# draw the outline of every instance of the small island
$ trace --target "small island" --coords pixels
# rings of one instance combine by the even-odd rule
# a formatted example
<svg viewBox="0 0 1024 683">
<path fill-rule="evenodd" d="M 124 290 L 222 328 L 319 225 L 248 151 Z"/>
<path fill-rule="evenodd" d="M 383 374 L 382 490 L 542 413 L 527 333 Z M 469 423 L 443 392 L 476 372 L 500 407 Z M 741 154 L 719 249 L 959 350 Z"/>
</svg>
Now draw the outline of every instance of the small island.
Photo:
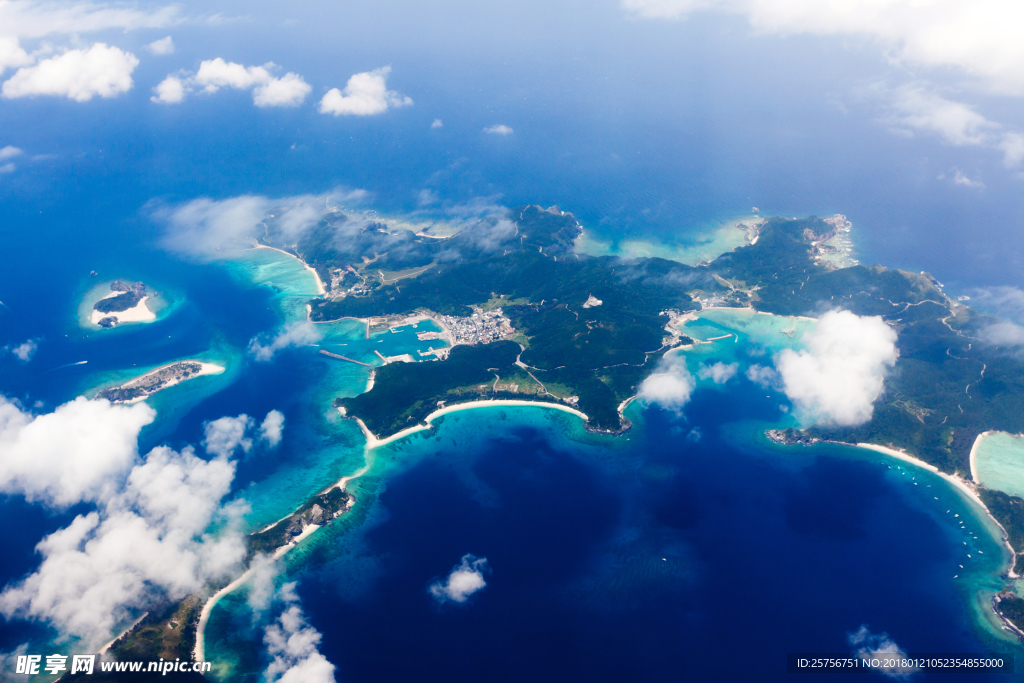
<svg viewBox="0 0 1024 683">
<path fill-rule="evenodd" d="M 108 329 L 125 322 L 148 322 L 156 319 L 156 315 L 146 306 L 146 300 L 151 296 L 143 282 L 126 282 L 117 279 L 110 285 L 111 293 L 98 301 L 94 304 L 91 316 L 91 322 L 101 327 Z"/>
<path fill-rule="evenodd" d="M 96 398 L 106 399 L 114 403 L 134 403 L 143 400 L 157 392 L 183 382 L 204 375 L 224 373 L 224 367 L 218 365 L 192 360 L 184 360 L 157 368 L 119 385 L 103 389 L 96 394 Z"/>
</svg>

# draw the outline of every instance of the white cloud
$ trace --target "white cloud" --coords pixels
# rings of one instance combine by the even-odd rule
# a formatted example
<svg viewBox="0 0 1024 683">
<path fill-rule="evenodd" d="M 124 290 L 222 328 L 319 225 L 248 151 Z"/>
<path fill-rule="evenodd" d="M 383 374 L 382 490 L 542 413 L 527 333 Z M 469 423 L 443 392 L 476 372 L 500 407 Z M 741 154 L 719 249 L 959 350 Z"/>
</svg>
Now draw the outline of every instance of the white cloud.
<svg viewBox="0 0 1024 683">
<path fill-rule="evenodd" d="M 167 37 L 154 41 L 146 46 L 151 53 L 155 55 L 164 55 L 173 54 L 175 50 L 175 46 L 171 36 L 167 36 Z"/>
<path fill-rule="evenodd" d="M 235 572 L 246 553 L 243 535 L 236 529 L 242 506 L 221 507 L 220 501 L 229 491 L 236 466 L 222 457 L 206 462 L 187 448 L 180 452 L 159 446 L 132 470 L 122 489 L 101 504 L 97 511 L 77 516 L 69 526 L 47 536 L 36 546 L 43 559 L 38 569 L 19 583 L 8 586 L 0 596 L 0 611 L 9 619 L 17 617 L 48 622 L 62 634 L 83 639 L 86 648 L 95 648 L 109 638 L 114 629 L 157 600 L 177 600 Z M 225 530 L 217 538 L 205 534 L 212 521 L 220 516 L 230 519 Z"/>
<path fill-rule="evenodd" d="M 265 217 L 272 204 L 268 197 L 243 195 L 219 201 L 203 198 L 197 199 L 172 209 L 161 207 L 154 212 L 154 217 L 168 224 L 163 244 L 176 252 L 200 256 L 213 256 L 223 248 L 241 247 L 245 240 L 251 247 L 256 228 Z"/>
<path fill-rule="evenodd" d="M 747 369 L 745 375 L 751 381 L 767 389 L 781 390 L 782 386 L 781 379 L 778 372 L 772 368 L 756 364 L 752 364 Z"/>
<path fill-rule="evenodd" d="M 804 420 L 812 422 L 825 422 L 840 425 L 857 425 L 869 420 L 873 412 L 873 402 L 881 390 L 885 373 L 896 361 L 896 332 L 879 317 L 860 317 L 848 311 L 831 311 L 820 317 L 815 329 L 806 333 L 803 338 L 807 350 L 797 351 L 787 349 L 776 355 L 775 364 L 782 380 L 783 390 L 800 411 Z"/>
<path fill-rule="evenodd" d="M 319 111 L 325 114 L 366 116 L 382 114 L 389 109 L 413 105 L 412 99 L 395 91 L 387 90 L 386 81 L 391 69 L 389 65 L 369 72 L 358 73 L 350 77 L 344 89 L 333 88 L 324 95 L 320 102 Z"/>
<path fill-rule="evenodd" d="M 368 194 L 363 190 L 345 190 L 340 188 L 325 195 L 303 195 L 281 198 L 272 198 L 256 195 L 244 195 L 221 200 L 201 198 L 173 207 L 153 205 L 152 217 L 167 226 L 162 244 L 172 251 L 197 257 L 216 258 L 225 249 L 251 248 L 257 235 L 263 235 L 263 230 L 258 228 L 269 212 L 273 211 L 277 226 L 285 239 L 293 240 L 319 221 L 323 214 L 328 201 L 341 203 L 358 202 Z"/>
<path fill-rule="evenodd" d="M 32 58 L 21 48 L 20 43 L 17 37 L 7 36 L 0 36 L 0 76 L 8 68 L 28 65 L 32 62 Z"/>
<path fill-rule="evenodd" d="M 227 87 L 246 90 L 269 81 L 272 77 L 267 68 L 274 68 L 272 63 L 262 66 L 254 66 L 246 67 L 239 63 L 227 62 L 219 57 L 214 59 L 202 61 L 194 79 L 195 83 L 204 89 L 204 92 L 215 93 L 222 87 Z"/>
<path fill-rule="evenodd" d="M 87 50 L 80 49 L 72 50 L 30 66 L 21 68 L 2 85 L 2 95 L 7 98 L 16 98 L 41 95 L 62 96 L 80 102 L 90 101 L 94 96 L 110 98 L 129 90 L 133 84 L 131 75 L 139 61 L 134 55 L 103 43 L 96 43 Z"/>
<path fill-rule="evenodd" d="M 260 553 L 255 555 L 248 567 L 252 574 L 248 582 L 250 587 L 247 602 L 254 613 L 254 619 L 258 619 L 268 609 L 275 594 L 275 581 L 280 569 L 278 561 L 271 555 Z"/>
<path fill-rule="evenodd" d="M 287 106 L 292 107 L 300 105 L 312 90 L 311 86 L 304 81 L 301 76 L 294 73 L 287 73 L 284 77 L 272 79 L 254 90 L 254 105 L 261 107 Z"/>
<path fill-rule="evenodd" d="M 271 62 L 261 66 L 245 66 L 239 63 L 227 62 L 220 57 L 210 60 L 204 60 L 195 74 L 170 75 L 154 88 L 155 96 L 150 99 L 157 103 L 174 104 L 182 102 L 188 94 L 198 89 L 203 93 L 212 94 L 225 87 L 252 91 L 254 104 L 260 107 L 290 107 L 300 105 L 312 90 L 300 75 L 290 72 L 279 78 L 272 75 L 272 70 L 278 68 Z"/>
<path fill-rule="evenodd" d="M 701 379 L 710 379 L 717 384 L 725 384 L 737 374 L 739 363 L 726 364 L 720 361 L 710 365 L 700 363 L 697 375 Z"/>
<path fill-rule="evenodd" d="M 0 5 L 0 26 L 5 35 L 26 38 L 38 38 L 53 35 L 82 34 L 116 28 L 127 30 L 150 28 L 162 28 L 179 23 L 182 19 L 176 6 L 168 5 L 148 10 L 138 9 L 128 5 L 113 5 L 105 3 L 83 2 L 41 2 L 34 0 L 4 0 Z"/>
<path fill-rule="evenodd" d="M 261 343 L 258 338 L 253 338 L 250 342 L 248 348 L 249 353 L 253 355 L 256 360 L 263 362 L 271 360 L 277 351 L 292 347 L 311 345 L 320 340 L 323 336 L 315 324 L 308 321 L 290 323 L 283 327 L 268 344 Z"/>
<path fill-rule="evenodd" d="M 981 330 L 980 333 L 983 339 L 992 344 L 1000 346 L 1019 346 L 1024 345 L 1024 326 L 1009 322 L 1002 321 L 988 326 Z"/>
<path fill-rule="evenodd" d="M 9 351 L 19 360 L 26 363 L 31 360 L 38 348 L 38 342 L 34 339 L 29 339 L 22 343 L 14 346 L 4 347 L 2 351 Z"/>
<path fill-rule="evenodd" d="M 935 68 L 954 68 L 974 77 L 994 91 L 1015 94 L 1024 93 L 1024 45 L 1019 36 L 1024 19 L 1024 5 L 1003 0 L 927 0 L 623 0 L 623 8 L 642 17 L 679 19 L 699 10 L 717 10 L 744 16 L 755 30 L 766 33 L 859 36 L 879 46 L 889 58 L 909 64 Z"/>
<path fill-rule="evenodd" d="M 461 559 L 461 563 L 453 568 L 447 579 L 434 582 L 429 588 L 430 594 L 440 603 L 451 601 L 459 603 L 465 603 L 471 595 L 484 588 L 486 584 L 483 574 L 489 571 L 486 558 L 478 558 L 471 554 L 466 554 Z"/>
<path fill-rule="evenodd" d="M 0 165 L 0 174 L 6 174 L 14 172 L 16 170 L 16 166 L 13 162 L 10 162 Z"/>
<path fill-rule="evenodd" d="M 294 591 L 295 583 L 283 585 L 279 595 L 289 604 L 274 624 L 269 625 L 264 634 L 264 641 L 272 661 L 264 673 L 266 683 L 335 683 L 334 666 L 317 650 L 322 635 L 308 623 L 298 603 L 298 598 Z"/>
<path fill-rule="evenodd" d="M 24 152 L 22 150 L 16 147 L 8 145 L 0 149 L 0 161 L 6 160 L 20 155 Z"/>
<path fill-rule="evenodd" d="M 954 173 L 952 181 L 955 185 L 978 189 L 986 187 L 983 181 L 972 179 L 958 169 L 954 169 Z"/>
<path fill-rule="evenodd" d="M 109 498 L 118 481 L 134 464 L 137 458 L 136 445 L 139 431 L 155 419 L 155 411 L 145 403 L 130 405 L 116 405 L 104 400 L 90 400 L 80 397 L 59 407 L 52 413 L 34 416 L 0 395 L 0 491 L 10 494 L 22 493 L 28 501 L 42 501 L 62 508 L 83 501 L 97 501 Z"/>
<path fill-rule="evenodd" d="M 225 458 L 232 456 L 237 448 L 241 447 L 244 452 L 248 453 L 252 447 L 252 439 L 246 436 L 247 432 L 256 422 L 247 415 L 242 414 L 236 417 L 224 417 L 205 423 L 203 446 L 208 453 Z"/>
<path fill-rule="evenodd" d="M 908 656 L 885 632 L 878 634 L 872 634 L 865 623 L 856 631 L 848 634 L 848 643 L 853 648 L 853 654 L 862 659 L 880 659 L 894 661 L 904 659 Z M 893 678 L 906 678 L 920 669 L 916 667 L 898 666 L 881 666 L 873 669 L 884 675 Z"/>
<path fill-rule="evenodd" d="M 435 118 L 431 124 L 431 128 L 434 129 L 442 128 L 444 125 L 442 120 L 437 118 Z"/>
<path fill-rule="evenodd" d="M 285 416 L 280 411 L 272 410 L 266 416 L 260 427 L 260 439 L 265 442 L 272 448 L 278 446 L 282 439 L 285 420 Z"/>
<path fill-rule="evenodd" d="M 497 124 L 483 129 L 484 133 L 502 136 L 507 136 L 513 134 L 513 129 L 507 125 L 501 124 Z"/>
<path fill-rule="evenodd" d="M 186 93 L 185 85 L 181 78 L 173 76 L 168 76 L 155 87 L 152 89 L 156 94 L 149 99 L 154 102 L 168 104 L 177 104 L 184 100 Z"/>
<path fill-rule="evenodd" d="M 648 403 L 655 403 L 666 409 L 678 411 L 689 401 L 691 394 L 695 387 L 695 380 L 686 368 L 685 361 L 676 355 L 663 357 L 655 372 L 649 376 L 641 383 L 638 395 L 640 399 Z"/>
</svg>

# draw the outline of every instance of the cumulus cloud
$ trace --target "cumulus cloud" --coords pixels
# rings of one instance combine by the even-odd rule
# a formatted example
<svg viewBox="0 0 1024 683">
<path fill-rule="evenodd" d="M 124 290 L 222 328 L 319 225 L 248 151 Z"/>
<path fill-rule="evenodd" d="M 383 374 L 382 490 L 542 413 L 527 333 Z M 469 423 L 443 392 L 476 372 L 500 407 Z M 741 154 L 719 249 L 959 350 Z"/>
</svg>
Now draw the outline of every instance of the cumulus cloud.
<svg viewBox="0 0 1024 683">
<path fill-rule="evenodd" d="M 487 585 L 483 574 L 489 570 L 486 558 L 479 558 L 471 554 L 466 554 L 461 559 L 460 564 L 454 567 L 446 579 L 434 582 L 429 588 L 429 592 L 439 603 L 452 602 L 463 603 L 467 601 L 471 595 L 483 589 Z"/>
<path fill-rule="evenodd" d="M 501 124 L 496 124 L 483 129 L 484 133 L 502 136 L 507 136 L 513 134 L 513 129 L 507 125 Z"/>
<path fill-rule="evenodd" d="M 848 634 L 848 643 L 853 648 L 852 653 L 856 656 L 863 659 L 888 659 L 893 660 L 906 658 L 907 654 L 884 632 L 877 634 L 872 634 L 865 623 L 856 631 Z M 879 673 L 892 678 L 906 678 L 920 669 L 914 667 L 897 666 L 875 668 Z"/>
<path fill-rule="evenodd" d="M 239 448 L 245 453 L 250 453 L 257 438 L 272 448 L 279 445 L 282 438 L 285 419 L 283 413 L 277 410 L 270 410 L 257 430 L 255 420 L 244 413 L 235 417 L 224 417 L 205 423 L 203 445 L 207 453 L 225 458 L 231 457 Z"/>
<path fill-rule="evenodd" d="M 267 343 L 262 343 L 258 337 L 251 340 L 248 347 L 249 353 L 253 355 L 256 360 L 263 362 L 271 360 L 277 351 L 290 347 L 307 346 L 319 341 L 323 336 L 314 323 L 307 321 L 290 323 L 285 326 Z"/>
<path fill-rule="evenodd" d="M 152 89 L 155 95 L 150 98 L 153 102 L 168 104 L 177 104 L 184 100 L 186 93 L 186 88 L 185 84 L 181 78 L 173 76 L 169 76 Z"/>
<path fill-rule="evenodd" d="M 738 363 L 726 364 L 720 361 L 710 365 L 700 363 L 697 375 L 701 379 L 710 379 L 717 384 L 723 384 L 727 382 L 737 374 L 739 365 Z"/>
<path fill-rule="evenodd" d="M 278 67 L 271 62 L 261 66 L 247 66 L 219 58 L 204 60 L 195 74 L 183 73 L 176 75 L 170 75 L 154 88 L 155 94 L 150 100 L 158 103 L 175 104 L 182 102 L 188 94 L 197 90 L 203 93 L 212 94 L 224 88 L 252 91 L 254 105 L 261 107 L 292 107 L 300 105 L 313 89 L 300 75 L 290 72 L 281 77 L 275 77 L 272 72 Z"/>
<path fill-rule="evenodd" d="M 280 411 L 272 410 L 266 416 L 260 427 L 260 439 L 265 442 L 272 448 L 278 446 L 282 440 L 285 417 Z"/>
<path fill-rule="evenodd" d="M 208 453 L 225 458 L 230 457 L 238 447 L 248 454 L 252 447 L 252 439 L 246 436 L 247 431 L 254 426 L 255 421 L 247 415 L 243 414 L 234 417 L 224 417 L 205 423 L 203 446 Z"/>
<path fill-rule="evenodd" d="M 431 124 L 431 128 L 434 129 L 442 128 L 444 125 L 442 120 L 435 118 Z"/>
<path fill-rule="evenodd" d="M 9 36 L 0 36 L 0 76 L 7 68 L 24 66 L 31 63 L 32 59 L 26 51 L 20 46 L 20 42 L 17 37 Z"/>
<path fill-rule="evenodd" d="M 18 156 L 24 152 L 19 148 L 9 145 L 4 147 L 0 148 L 0 161 L 4 161 Z"/>
<path fill-rule="evenodd" d="M 254 619 L 258 619 L 269 607 L 275 595 L 275 581 L 280 569 L 279 562 L 271 555 L 260 553 L 255 555 L 248 568 L 252 573 L 248 583 L 250 587 L 247 602 L 254 613 Z"/>
<path fill-rule="evenodd" d="M 269 625 L 264 634 L 264 641 L 272 661 L 264 673 L 267 683 L 335 683 L 334 667 L 318 649 L 322 634 L 309 624 L 303 612 L 297 603 L 298 599 L 294 592 L 294 582 L 282 587 L 281 595 L 289 604 L 274 624 Z"/>
<path fill-rule="evenodd" d="M 756 31 L 783 35 L 804 34 L 827 36 L 844 35 L 861 37 L 879 46 L 889 58 L 917 66 L 958 69 L 998 92 L 1017 94 L 1024 92 L 1024 46 L 1019 39 L 1019 27 L 1024 21 L 1024 6 L 999 0 L 978 0 L 968 3 L 957 0 L 932 0 L 928 2 L 913 0 L 786 0 L 771 2 L 760 0 L 623 0 L 622 5 L 628 11 L 641 17 L 679 19 L 698 11 L 721 11 L 745 17 Z"/>
<path fill-rule="evenodd" d="M 5 397 L 0 396 L 0 490 L 8 494 L 22 494 L 30 501 L 41 501 L 57 507 L 65 507 L 84 501 L 108 500 L 120 479 L 134 464 L 137 458 L 137 438 L 142 428 L 154 421 L 155 411 L 145 403 L 117 405 L 105 400 L 90 400 L 80 397 L 57 408 L 52 414 L 33 415 Z"/>
<path fill-rule="evenodd" d="M 81 638 L 88 647 L 96 647 L 109 638 L 113 630 L 158 599 L 176 600 L 234 572 L 246 554 L 245 544 L 237 523 L 243 508 L 236 506 L 221 507 L 220 501 L 229 491 L 235 468 L 234 463 L 222 458 L 207 461 L 197 457 L 189 447 L 179 452 L 159 446 L 131 471 L 121 490 L 100 504 L 99 510 L 75 517 L 69 526 L 47 536 L 36 546 L 43 559 L 38 569 L 18 583 L 7 587 L 0 596 L 0 611 L 9 619 L 17 617 L 48 622 L 64 636 Z M 214 519 L 226 517 L 232 521 L 217 538 L 205 533 Z"/>
<path fill-rule="evenodd" d="M 638 395 L 640 399 L 648 403 L 657 404 L 666 409 L 678 411 L 689 401 L 691 394 L 695 387 L 695 380 L 686 367 L 685 360 L 676 355 L 663 357 L 656 370 L 641 383 Z"/>
<path fill-rule="evenodd" d="M 995 286 L 986 288 L 978 288 L 971 292 L 973 302 L 976 306 L 1000 316 L 1008 318 L 1019 323 L 1024 323 L 1024 290 L 1010 286 Z"/>
<path fill-rule="evenodd" d="M 30 339 L 16 345 L 3 347 L 0 352 L 9 352 L 19 360 L 25 363 L 29 362 L 38 348 L 38 341 L 34 339 Z"/>
<path fill-rule="evenodd" d="M 767 389 L 781 390 L 782 386 L 781 379 L 778 372 L 770 367 L 764 366 L 757 364 L 752 364 L 747 369 L 745 373 L 746 377 L 751 381 Z"/>
<path fill-rule="evenodd" d="M 153 55 L 164 55 L 173 54 L 175 50 L 175 46 L 171 36 L 166 37 L 149 43 L 146 47 Z"/>
<path fill-rule="evenodd" d="M 820 317 L 815 329 L 806 333 L 803 338 L 807 350 L 795 351 L 787 348 L 776 356 L 775 365 L 781 377 L 783 390 L 800 411 L 804 420 L 842 425 L 855 425 L 868 421 L 873 413 L 873 402 L 881 391 L 885 372 L 897 362 L 896 332 L 879 317 L 860 317 L 848 311 L 831 311 Z"/>
<path fill-rule="evenodd" d="M 395 91 L 387 90 L 386 81 L 392 67 L 388 66 L 368 72 L 357 73 L 350 77 L 344 89 L 333 88 L 324 95 L 320 102 L 319 111 L 325 114 L 366 116 L 382 114 L 390 108 L 396 108 L 413 105 L 412 99 Z"/>
<path fill-rule="evenodd" d="M 128 91 L 133 85 L 131 75 L 139 61 L 134 55 L 103 43 L 97 43 L 88 49 L 69 50 L 59 55 L 19 69 L 12 77 L 3 83 L 2 94 L 4 98 L 15 98 L 44 95 L 65 97 L 80 102 L 90 101 L 94 96 L 109 98 Z"/>
</svg>

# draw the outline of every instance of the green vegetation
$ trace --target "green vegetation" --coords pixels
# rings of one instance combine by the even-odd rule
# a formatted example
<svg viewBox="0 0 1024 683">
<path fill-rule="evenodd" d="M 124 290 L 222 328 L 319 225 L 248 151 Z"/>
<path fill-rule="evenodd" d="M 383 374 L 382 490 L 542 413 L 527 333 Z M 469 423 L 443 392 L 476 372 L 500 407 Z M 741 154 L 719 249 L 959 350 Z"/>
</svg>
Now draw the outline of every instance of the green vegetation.
<svg viewBox="0 0 1024 683">
<path fill-rule="evenodd" d="M 118 280 L 112 283 L 111 290 L 121 294 L 99 300 L 94 305 L 94 310 L 104 313 L 115 313 L 128 310 L 136 306 L 147 294 L 144 283 L 124 283 Z"/>
<path fill-rule="evenodd" d="M 315 320 L 402 314 L 424 309 L 445 315 L 469 316 L 473 306 L 500 305 L 527 346 L 520 357 L 545 395 L 578 397 L 579 408 L 589 416 L 591 427 L 609 430 L 622 428 L 616 406 L 635 392 L 637 386 L 667 347 L 664 310 L 686 311 L 700 308 L 686 292 L 688 286 L 715 292 L 728 291 L 706 271 L 663 259 L 620 260 L 612 257 L 594 258 L 575 255 L 570 248 L 580 229 L 570 213 L 523 206 L 510 212 L 515 223 L 471 226 L 447 241 L 431 240 L 434 249 L 450 255 L 412 280 L 401 280 L 355 296 L 311 302 Z M 362 418 L 374 433 L 385 435 L 415 423 L 436 408 L 437 402 L 455 396 L 498 396 L 501 391 L 470 391 L 470 387 L 494 382 L 494 373 L 485 374 L 473 354 L 464 355 L 458 346 L 437 371 L 387 366 L 378 372 L 372 398 L 345 401 L 348 413 Z M 514 344 L 515 353 L 508 359 L 497 350 L 506 374 L 521 349 Z M 600 306 L 582 308 L 591 295 L 603 301 Z"/>
<path fill-rule="evenodd" d="M 453 402 L 491 396 L 494 383 L 500 378 L 509 376 L 518 368 L 515 363 L 521 349 L 518 344 L 510 341 L 501 341 L 485 345 L 455 347 L 445 362 L 392 363 L 378 369 L 374 385 L 370 391 L 355 397 L 335 400 L 335 405 L 345 408 L 347 414 L 358 416 L 374 434 L 386 436 L 419 423 L 430 413 L 438 408 L 438 401 Z"/>
<path fill-rule="evenodd" d="M 324 493 L 313 497 L 291 515 L 268 529 L 251 534 L 248 538 L 249 558 L 258 553 L 270 553 L 290 542 L 308 526 L 312 524 L 323 526 L 346 510 L 353 497 L 337 486 Z"/>
<path fill-rule="evenodd" d="M 998 602 L 998 611 L 1018 628 L 1024 631 L 1024 599 L 1011 594 L 1006 596 L 1001 596 Z"/>
<path fill-rule="evenodd" d="M 1024 499 L 1001 492 L 979 487 L 979 495 L 991 513 L 1006 530 L 1009 542 L 1016 552 L 1015 563 L 1019 561 L 1024 545 Z"/>
</svg>

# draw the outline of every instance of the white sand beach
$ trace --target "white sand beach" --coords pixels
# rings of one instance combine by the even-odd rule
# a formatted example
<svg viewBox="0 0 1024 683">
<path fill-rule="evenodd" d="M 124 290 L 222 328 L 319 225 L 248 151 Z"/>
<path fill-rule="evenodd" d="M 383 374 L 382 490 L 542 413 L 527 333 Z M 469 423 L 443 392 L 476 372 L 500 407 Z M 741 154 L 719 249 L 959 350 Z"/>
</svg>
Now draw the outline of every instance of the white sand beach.
<svg viewBox="0 0 1024 683">
<path fill-rule="evenodd" d="M 372 449 L 383 446 L 420 431 L 430 429 L 433 420 L 444 415 L 460 411 L 478 408 L 499 406 L 522 407 L 538 407 L 558 410 L 569 413 L 588 421 L 589 417 L 578 410 L 564 405 L 549 402 L 501 399 L 489 399 L 463 403 L 444 407 L 429 414 L 424 421 L 428 424 L 420 424 L 400 431 L 382 440 L 372 433 L 361 419 L 355 418 L 367 440 L 367 449 Z M 343 409 L 339 407 L 339 412 L 344 416 L 346 415 Z"/>
<path fill-rule="evenodd" d="M 977 472 L 976 463 L 976 458 L 977 452 L 982 441 L 985 437 L 997 433 L 994 431 L 990 430 L 982 433 L 977 436 L 972 446 L 970 453 L 969 460 L 972 480 L 977 484 L 981 483 Z"/>
<path fill-rule="evenodd" d="M 315 269 L 308 264 L 296 255 L 283 250 L 255 242 L 254 249 L 270 249 L 279 252 L 297 260 L 308 270 L 313 274 L 316 282 L 318 293 L 323 296 L 326 292 L 326 290 L 321 279 Z"/>
<path fill-rule="evenodd" d="M 130 322 L 151 322 L 156 320 L 156 314 L 151 311 L 145 303 L 150 297 L 147 295 L 142 298 L 137 305 L 129 309 L 117 312 L 105 313 L 94 309 L 91 313 L 90 320 L 94 325 L 98 325 L 99 321 L 110 316 L 116 318 L 119 324 Z M 113 292 L 104 299 L 119 295 L 122 292 Z"/>
</svg>

